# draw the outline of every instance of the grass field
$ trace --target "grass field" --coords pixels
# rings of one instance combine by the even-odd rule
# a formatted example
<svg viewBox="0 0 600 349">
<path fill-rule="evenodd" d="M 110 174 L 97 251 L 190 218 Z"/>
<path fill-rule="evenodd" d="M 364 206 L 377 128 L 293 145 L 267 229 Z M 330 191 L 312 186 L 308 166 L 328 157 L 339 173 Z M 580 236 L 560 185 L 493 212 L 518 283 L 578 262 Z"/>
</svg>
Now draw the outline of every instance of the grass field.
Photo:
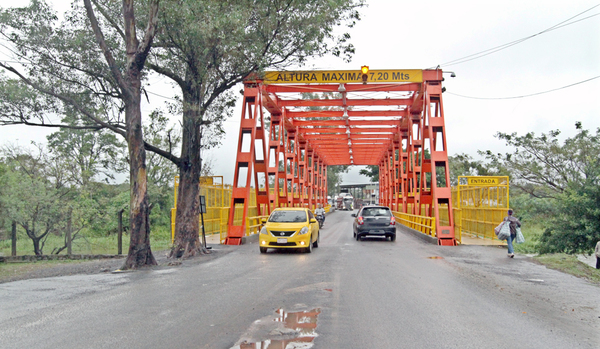
<svg viewBox="0 0 600 349">
<path fill-rule="evenodd" d="M 101 254 L 118 254 L 118 248 L 117 235 L 103 236 L 88 236 L 84 235 L 75 239 L 72 244 L 72 254 L 98 255 Z M 171 233 L 165 228 L 159 227 L 150 234 L 150 242 L 153 250 L 164 250 L 169 248 L 171 244 Z M 33 242 L 24 234 L 19 234 L 17 241 L 17 256 L 28 255 L 34 255 Z M 43 251 L 43 255 L 50 255 L 54 250 L 64 246 L 64 237 L 53 235 L 49 235 L 44 244 Z M 12 243 L 10 239 L 0 241 L 0 255 L 6 256 L 10 256 Z M 123 254 L 127 254 L 130 238 L 128 234 L 124 234 L 122 240 L 122 250 Z M 66 255 L 66 249 L 59 254 Z"/>
<path fill-rule="evenodd" d="M 558 270 L 562 272 L 567 273 L 580 278 L 584 278 L 595 284 L 600 285 L 600 270 L 591 267 L 579 261 L 574 255 L 560 254 L 547 254 L 543 255 L 535 256 L 535 260 L 544 265 L 548 268 Z"/>
<path fill-rule="evenodd" d="M 538 225 L 523 227 L 522 232 L 525 238 L 525 242 L 521 244 L 512 243 L 515 249 L 515 252 L 525 254 L 532 254 L 537 253 L 537 246 L 539 242 L 539 239 L 543 232 L 543 228 Z"/>
</svg>

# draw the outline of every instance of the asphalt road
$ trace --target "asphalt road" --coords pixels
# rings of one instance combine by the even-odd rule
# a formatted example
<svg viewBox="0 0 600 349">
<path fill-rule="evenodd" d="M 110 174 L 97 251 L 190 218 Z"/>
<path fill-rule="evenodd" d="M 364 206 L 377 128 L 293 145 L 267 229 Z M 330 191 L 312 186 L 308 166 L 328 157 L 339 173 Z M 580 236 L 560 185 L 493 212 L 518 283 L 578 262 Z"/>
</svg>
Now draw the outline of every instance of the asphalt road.
<svg viewBox="0 0 600 349">
<path fill-rule="evenodd" d="M 311 253 L 269 251 L 260 255 L 256 242 L 237 247 L 215 245 L 213 254 L 201 262 L 130 273 L 73 276 L 22 281 L 0 284 L 0 348 L 355 348 L 600 348 L 600 289 L 586 281 L 545 268 L 520 255 L 508 259 L 504 248 L 477 246 L 442 247 L 430 244 L 399 228 L 396 242 L 373 239 L 358 242 L 352 238 L 350 212 L 336 212 L 329 215 L 322 231 L 320 246 Z"/>
</svg>

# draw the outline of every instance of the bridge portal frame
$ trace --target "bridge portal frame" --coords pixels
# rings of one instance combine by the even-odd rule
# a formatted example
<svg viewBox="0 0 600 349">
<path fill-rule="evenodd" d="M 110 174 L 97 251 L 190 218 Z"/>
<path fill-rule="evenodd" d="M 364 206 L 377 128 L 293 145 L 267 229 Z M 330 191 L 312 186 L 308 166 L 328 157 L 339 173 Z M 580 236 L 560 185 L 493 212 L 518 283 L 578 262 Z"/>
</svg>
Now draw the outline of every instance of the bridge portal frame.
<svg viewBox="0 0 600 349">
<path fill-rule="evenodd" d="M 327 165 L 379 165 L 380 203 L 400 212 L 435 217 L 437 238 L 440 245 L 457 245 L 454 230 L 442 90 L 443 73 L 441 69 L 401 71 L 372 71 L 365 80 L 351 80 L 360 76 L 360 71 L 314 72 L 267 72 L 261 79 L 255 76 L 244 81 L 244 96 L 229 218 L 229 228 L 226 244 L 239 245 L 244 235 L 250 201 L 250 188 L 256 186 L 256 202 L 258 215 L 268 215 L 274 207 L 303 206 L 313 209 L 317 203 L 327 204 Z M 377 77 L 397 77 L 397 81 L 378 79 Z M 316 77 L 315 82 L 304 80 Z M 340 78 L 331 82 L 331 76 Z M 302 94 L 301 98 L 288 96 Z M 265 119 L 264 111 L 270 114 Z"/>
</svg>

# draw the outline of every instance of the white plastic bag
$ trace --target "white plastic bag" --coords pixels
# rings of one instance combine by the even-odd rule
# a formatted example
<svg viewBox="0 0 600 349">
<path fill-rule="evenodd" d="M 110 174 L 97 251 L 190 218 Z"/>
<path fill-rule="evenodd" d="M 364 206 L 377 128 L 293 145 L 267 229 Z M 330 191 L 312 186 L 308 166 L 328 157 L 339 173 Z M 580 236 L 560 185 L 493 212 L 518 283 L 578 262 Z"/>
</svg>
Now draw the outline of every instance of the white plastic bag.
<svg viewBox="0 0 600 349">
<path fill-rule="evenodd" d="M 517 227 L 516 239 L 516 243 L 519 244 L 524 243 L 525 241 L 525 239 L 521 231 L 520 227 Z"/>
<path fill-rule="evenodd" d="M 507 221 L 503 221 L 495 228 L 494 229 L 495 233 L 498 237 L 498 233 L 499 234 L 502 227 L 506 222 Z"/>
<path fill-rule="evenodd" d="M 509 238 L 510 234 L 510 223 L 506 221 L 505 221 L 500 230 L 498 234 L 498 239 L 501 240 L 506 240 Z"/>
</svg>

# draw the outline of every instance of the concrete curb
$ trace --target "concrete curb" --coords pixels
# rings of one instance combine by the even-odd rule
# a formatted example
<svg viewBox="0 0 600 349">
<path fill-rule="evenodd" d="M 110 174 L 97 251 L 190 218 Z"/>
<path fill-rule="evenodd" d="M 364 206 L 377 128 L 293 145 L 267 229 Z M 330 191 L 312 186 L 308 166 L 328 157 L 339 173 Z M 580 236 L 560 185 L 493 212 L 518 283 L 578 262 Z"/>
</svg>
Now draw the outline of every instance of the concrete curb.
<svg viewBox="0 0 600 349">
<path fill-rule="evenodd" d="M 434 244 L 437 245 L 439 240 L 435 237 L 430 236 L 408 227 L 400 224 L 398 227 L 402 231 L 410 234 L 428 243 Z"/>
<path fill-rule="evenodd" d="M 253 234 L 251 235 L 242 237 L 242 244 L 250 244 L 257 243 L 259 234 Z"/>
</svg>

